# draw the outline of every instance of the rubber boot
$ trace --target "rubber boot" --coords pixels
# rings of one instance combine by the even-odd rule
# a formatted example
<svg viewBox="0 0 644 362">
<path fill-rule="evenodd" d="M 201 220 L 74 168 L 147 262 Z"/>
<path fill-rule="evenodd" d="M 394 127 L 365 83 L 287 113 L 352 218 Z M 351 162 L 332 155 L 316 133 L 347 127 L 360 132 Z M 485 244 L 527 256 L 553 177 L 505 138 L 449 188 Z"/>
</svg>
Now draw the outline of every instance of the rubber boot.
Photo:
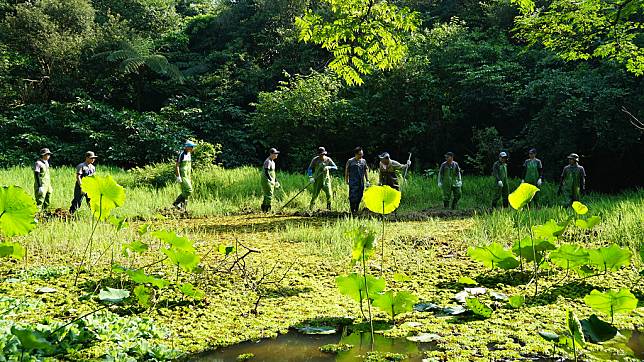
<svg viewBox="0 0 644 362">
<path fill-rule="evenodd" d="M 184 196 L 183 195 L 179 195 L 175 201 L 173 202 L 173 206 L 180 209 L 183 207 L 179 206 L 186 201 Z"/>
<path fill-rule="evenodd" d="M 454 210 L 456 209 L 457 201 L 455 200 L 453 200 L 451 205 L 451 209 Z"/>
<path fill-rule="evenodd" d="M 443 202 L 444 208 L 448 208 L 449 206 L 449 201 L 445 201 Z"/>
<path fill-rule="evenodd" d="M 188 200 L 184 198 L 184 200 L 182 204 L 182 210 L 185 212 L 187 212 L 188 202 Z"/>
</svg>

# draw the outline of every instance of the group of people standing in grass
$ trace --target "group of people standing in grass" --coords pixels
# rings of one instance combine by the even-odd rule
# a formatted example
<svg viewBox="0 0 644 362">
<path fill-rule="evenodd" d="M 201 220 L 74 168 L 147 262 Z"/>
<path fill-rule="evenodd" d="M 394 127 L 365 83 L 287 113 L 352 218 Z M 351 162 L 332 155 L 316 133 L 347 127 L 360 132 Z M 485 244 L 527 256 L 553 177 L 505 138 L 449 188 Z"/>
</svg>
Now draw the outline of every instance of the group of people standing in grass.
<svg viewBox="0 0 644 362">
<path fill-rule="evenodd" d="M 332 190 L 330 172 L 339 169 L 323 147 L 319 147 L 317 156 L 313 158 L 307 170 L 310 184 L 313 188 L 309 208 L 313 209 L 316 201 L 321 191 L 325 193 L 327 209 L 331 209 Z M 357 213 L 365 190 L 370 184 L 368 176 L 369 168 L 364 157 L 364 150 L 357 146 L 354 150 L 354 156 L 347 161 L 344 170 L 344 179 L 349 188 L 349 202 L 351 213 Z M 443 207 L 455 209 L 462 194 L 461 189 L 463 185 L 461 169 L 455 159 L 455 153 L 448 152 L 444 155 L 445 160 L 440 166 L 438 174 L 438 187 L 442 190 Z M 558 192 L 560 194 L 565 191 L 570 201 L 579 201 L 582 193 L 585 189 L 585 170 L 579 163 L 579 156 L 572 152 L 567 158 L 569 163 L 562 171 Z M 507 208 L 509 195 L 508 162 L 509 156 L 507 152 L 500 152 L 498 161 L 493 164 L 492 171 L 495 180 L 492 204 L 493 209 L 502 199 L 502 206 Z M 275 189 L 280 187 L 275 174 L 275 161 L 280 153 L 276 148 L 270 148 L 268 157 L 263 164 L 262 180 L 263 200 L 261 208 L 264 212 L 270 211 Z M 379 155 L 379 184 L 389 186 L 400 191 L 398 179 L 400 171 L 408 169 L 411 165 L 411 159 L 405 165 L 391 159 L 389 153 L 385 152 Z M 543 165 L 541 160 L 536 157 L 537 151 L 533 147 L 528 153 L 528 157 L 523 164 L 523 173 L 521 182 L 529 183 L 538 187 L 543 184 Z"/>
<path fill-rule="evenodd" d="M 331 172 L 339 169 L 323 147 L 319 147 L 307 170 L 309 183 L 306 188 L 312 187 L 309 208 L 313 209 L 321 191 L 326 195 L 326 206 L 330 211 L 332 197 Z M 370 186 L 368 174 L 369 170 L 362 147 L 355 147 L 354 156 L 347 160 L 344 170 L 344 180 L 349 188 L 349 205 L 352 213 L 358 213 L 365 188 Z M 453 152 L 447 152 L 438 172 L 438 186 L 442 191 L 443 207 L 455 209 L 462 194 L 461 189 L 463 185 L 461 170 Z M 192 153 L 196 143 L 187 140 L 175 163 L 175 178 L 181 188 L 181 192 L 173 203 L 174 208 L 186 209 L 189 199 L 193 192 L 191 176 L 192 172 Z M 558 194 L 565 192 L 570 202 L 579 200 L 585 189 L 585 169 L 579 163 L 579 156 L 572 152 L 567 158 L 569 163 L 562 171 L 559 185 Z M 52 152 L 44 147 L 34 165 L 34 191 L 37 206 L 41 209 L 48 208 L 53 191 L 49 169 L 49 162 Z M 261 183 L 263 194 L 262 211 L 270 212 L 275 189 L 281 187 L 276 176 L 276 160 L 281 152 L 272 147 L 262 167 Z M 89 204 L 89 199 L 82 189 L 83 178 L 94 175 L 96 171 L 94 163 L 98 156 L 93 151 L 86 151 L 84 161 L 76 166 L 74 196 L 68 211 L 72 214 L 81 206 L 84 198 Z M 379 155 L 379 183 L 400 191 L 399 172 L 408 170 L 411 165 L 411 159 L 403 164 L 392 159 L 386 151 Z M 496 186 L 491 207 L 496 207 L 500 199 L 503 206 L 507 208 L 509 191 L 508 172 L 508 152 L 500 152 L 498 159 L 492 168 Z M 523 164 L 523 177 L 521 181 L 540 187 L 543 182 L 543 164 L 536 156 L 536 149 L 529 149 L 528 157 Z"/>
</svg>

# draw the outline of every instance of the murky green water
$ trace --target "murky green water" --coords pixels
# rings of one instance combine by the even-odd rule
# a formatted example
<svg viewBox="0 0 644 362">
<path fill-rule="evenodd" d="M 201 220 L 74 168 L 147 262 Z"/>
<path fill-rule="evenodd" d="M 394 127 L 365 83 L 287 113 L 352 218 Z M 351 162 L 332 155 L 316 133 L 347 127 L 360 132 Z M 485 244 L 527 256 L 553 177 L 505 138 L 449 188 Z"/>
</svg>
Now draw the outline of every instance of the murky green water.
<svg viewBox="0 0 644 362">
<path fill-rule="evenodd" d="M 344 336 L 340 334 L 328 335 L 304 335 L 292 332 L 273 339 L 263 340 L 256 342 L 248 342 L 200 355 L 190 361 L 197 362 L 223 362 L 236 361 L 239 354 L 252 353 L 256 356 L 250 361 L 275 362 L 298 362 L 302 361 L 309 362 L 349 362 L 362 361 L 364 356 L 370 351 L 388 352 L 406 354 L 409 358 L 405 361 L 418 362 L 422 361 L 423 351 L 432 349 L 432 344 L 411 342 L 404 338 L 389 338 L 376 334 L 372 345 L 370 332 L 357 332 Z M 334 354 L 320 352 L 319 347 L 328 344 L 338 344 L 336 343 L 350 344 L 354 346 L 351 350 Z"/>
</svg>

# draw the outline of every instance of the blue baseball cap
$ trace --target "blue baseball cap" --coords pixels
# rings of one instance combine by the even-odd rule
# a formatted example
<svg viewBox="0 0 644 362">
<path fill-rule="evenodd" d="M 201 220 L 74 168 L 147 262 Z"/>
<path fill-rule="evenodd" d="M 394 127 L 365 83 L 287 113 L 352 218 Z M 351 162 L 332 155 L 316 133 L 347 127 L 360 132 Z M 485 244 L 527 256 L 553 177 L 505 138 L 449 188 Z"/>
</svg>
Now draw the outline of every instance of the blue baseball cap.
<svg viewBox="0 0 644 362">
<path fill-rule="evenodd" d="M 194 147 L 197 145 L 194 142 L 190 141 L 186 141 L 184 145 L 184 147 Z"/>
</svg>

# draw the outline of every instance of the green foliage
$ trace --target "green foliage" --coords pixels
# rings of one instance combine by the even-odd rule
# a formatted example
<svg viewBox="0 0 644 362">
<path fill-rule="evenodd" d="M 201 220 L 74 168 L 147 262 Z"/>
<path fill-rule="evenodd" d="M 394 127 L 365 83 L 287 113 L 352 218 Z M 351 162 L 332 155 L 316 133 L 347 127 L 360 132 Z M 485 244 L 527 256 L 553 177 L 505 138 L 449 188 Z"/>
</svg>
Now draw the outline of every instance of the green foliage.
<svg viewBox="0 0 644 362">
<path fill-rule="evenodd" d="M 174 248 L 164 249 L 162 251 L 168 258 L 167 262 L 171 265 L 177 266 L 187 272 L 193 272 L 198 266 L 201 259 L 198 255 L 193 252 L 183 250 L 172 247 Z"/>
<path fill-rule="evenodd" d="M 533 237 L 539 239 L 549 240 L 560 237 L 564 232 L 568 224 L 568 221 L 558 223 L 552 219 L 545 223 L 532 226 Z"/>
<path fill-rule="evenodd" d="M 492 243 L 486 246 L 474 247 L 468 247 L 468 255 L 473 259 L 484 264 L 488 268 L 492 269 L 496 267 L 506 270 L 513 269 L 519 266 L 519 261 L 513 256 L 511 251 L 504 249 L 503 246 L 498 243 Z"/>
<path fill-rule="evenodd" d="M 416 30 L 419 24 L 418 15 L 406 8 L 399 9 L 396 5 L 384 1 L 374 0 L 325 0 L 321 3 L 327 6 L 320 11 L 308 10 L 304 16 L 297 17 L 295 22 L 299 32 L 299 39 L 306 42 L 311 42 L 319 45 L 333 54 L 333 59 L 329 64 L 329 68 L 343 78 L 347 84 L 351 85 L 364 83 L 362 75 L 370 74 L 376 69 L 384 70 L 391 69 L 402 62 L 407 52 L 405 41 L 406 36 Z"/>
<path fill-rule="evenodd" d="M 129 256 L 129 251 L 131 251 L 137 253 L 142 253 L 149 249 L 149 246 L 141 241 L 136 240 L 129 243 L 126 243 L 122 245 L 122 254 L 127 257 Z"/>
<path fill-rule="evenodd" d="M 491 317 L 493 312 L 491 308 L 484 304 L 477 298 L 466 298 L 466 306 L 476 315 L 486 319 Z"/>
<path fill-rule="evenodd" d="M 618 291 L 610 290 L 606 292 L 599 292 L 598 290 L 594 290 L 589 294 L 584 297 L 584 301 L 587 305 L 595 310 L 610 316 L 612 321 L 615 314 L 628 314 L 636 308 L 639 300 L 626 288 L 623 288 Z"/>
<path fill-rule="evenodd" d="M 107 287 L 100 291 L 98 296 L 100 301 L 108 303 L 115 304 L 119 303 L 130 296 L 130 292 L 126 290 L 122 289 L 118 289 Z"/>
<path fill-rule="evenodd" d="M 531 201 L 539 190 L 536 186 L 526 183 L 521 183 L 517 189 L 508 196 L 509 204 L 516 210 L 520 210 Z"/>
<path fill-rule="evenodd" d="M 606 322 L 601 320 L 597 316 L 593 314 L 589 318 L 580 321 L 585 339 L 593 343 L 598 343 L 605 342 L 612 339 L 616 336 L 618 332 L 617 328 Z"/>
<path fill-rule="evenodd" d="M 375 232 L 364 225 L 347 232 L 347 237 L 351 240 L 353 240 L 352 255 L 351 259 L 353 264 L 357 262 L 361 262 L 368 259 L 373 255 L 375 244 Z"/>
<path fill-rule="evenodd" d="M 128 227 L 127 219 L 125 216 L 121 217 L 118 217 L 112 216 L 109 218 L 109 222 L 115 227 L 117 232 L 123 229 Z"/>
<path fill-rule="evenodd" d="M 388 214 L 396 210 L 400 204 L 401 196 L 401 192 L 385 185 L 386 186 L 370 186 L 364 193 L 363 200 L 366 207 L 371 211 L 378 214 Z"/>
<path fill-rule="evenodd" d="M 575 221 L 575 225 L 580 228 L 586 230 L 592 229 L 594 227 L 601 222 L 601 218 L 600 217 L 595 215 L 588 218 L 584 220 L 585 219 L 578 219 Z"/>
<path fill-rule="evenodd" d="M 186 283 L 181 285 L 180 284 L 179 290 L 185 295 L 199 301 L 205 298 L 205 292 L 202 291 L 196 288 L 191 284 L 190 283 Z"/>
<path fill-rule="evenodd" d="M 192 241 L 186 237 L 182 237 L 178 236 L 175 232 L 164 230 L 156 231 L 150 233 L 150 235 L 170 245 L 170 247 L 179 250 L 191 252 L 195 251 Z"/>
<path fill-rule="evenodd" d="M 589 254 L 588 250 L 573 244 L 564 244 L 549 254 L 550 261 L 554 264 L 562 268 L 567 269 L 572 269 L 579 266 L 586 265 L 589 261 Z"/>
<path fill-rule="evenodd" d="M 573 201 L 572 206 L 573 210 L 579 215 L 585 215 L 588 211 L 588 207 L 582 203 L 578 201 Z"/>
<path fill-rule="evenodd" d="M 34 219 L 37 209 L 34 201 L 31 196 L 26 193 L 22 188 L 15 186 L 4 186 L 0 188 L 0 234 L 8 237 L 25 235 L 35 228 L 36 224 Z"/>
<path fill-rule="evenodd" d="M 556 249 L 556 246 L 551 242 L 547 240 L 534 239 L 527 237 L 520 241 L 516 241 L 513 246 L 512 250 L 515 255 L 519 255 L 523 258 L 528 261 L 534 261 L 536 260 L 537 264 L 540 264 L 544 258 L 547 251 Z"/>
<path fill-rule="evenodd" d="M 511 296 L 508 301 L 509 304 L 512 308 L 517 309 L 524 305 L 525 303 L 525 297 L 522 295 L 514 295 L 516 296 Z"/>
<path fill-rule="evenodd" d="M 374 298 L 373 305 L 379 308 L 391 317 L 393 323 L 395 320 L 395 316 L 404 313 L 410 312 L 413 310 L 413 306 L 418 302 L 418 297 L 417 297 L 409 292 L 404 291 L 396 293 L 392 291 L 388 291 L 377 295 Z"/>
<path fill-rule="evenodd" d="M 476 285 L 478 284 L 476 281 L 469 277 L 462 277 L 458 279 L 458 283 L 460 284 L 469 285 Z"/>
<path fill-rule="evenodd" d="M 26 250 L 18 243 L 16 242 L 0 242 L 0 258 L 9 257 L 9 258 L 20 259 L 24 258 Z"/>
<path fill-rule="evenodd" d="M 124 188 L 117 183 L 110 175 L 104 176 L 94 175 L 94 176 L 83 178 L 82 189 L 87 194 L 90 199 L 90 206 L 96 219 L 101 220 L 105 220 L 109 218 L 113 209 L 123 205 L 125 201 L 125 193 Z"/>
<path fill-rule="evenodd" d="M 151 293 L 151 289 L 143 285 L 139 285 L 134 288 L 133 292 L 135 297 L 136 297 L 138 303 L 141 307 L 148 308 L 151 306 L 150 300 L 152 296 Z"/>
<path fill-rule="evenodd" d="M 375 295 L 384 291 L 385 287 L 385 280 L 382 278 L 377 278 L 370 275 L 366 275 L 366 289 L 365 286 L 365 277 L 356 273 L 352 273 L 344 276 L 338 276 L 336 279 L 336 284 L 340 293 L 347 296 L 360 303 L 362 303 L 366 298 L 366 293 L 368 289 L 371 300 Z"/>
<path fill-rule="evenodd" d="M 548 4 L 542 9 L 535 11 L 535 3 L 531 0 L 512 0 L 518 4 L 522 15 L 516 21 L 520 36 L 531 44 L 541 44 L 559 55 L 565 60 L 587 60 L 597 58 L 603 58 L 624 64 L 627 70 L 635 75 L 640 76 L 644 74 L 644 59 L 643 52 L 638 40 L 638 34 L 642 27 L 641 12 L 641 2 L 628 0 L 614 3 L 603 0 L 586 0 L 574 2 L 563 0 L 556 0 Z"/>
<path fill-rule="evenodd" d="M 610 246 L 589 250 L 589 264 L 596 267 L 605 272 L 610 271 L 617 271 L 622 267 L 630 264 L 630 260 L 632 255 L 631 251 L 625 248 L 621 248 L 615 244 L 611 244 Z"/>
<path fill-rule="evenodd" d="M 568 331 L 572 340 L 571 342 L 574 343 L 573 348 L 576 349 L 576 346 L 583 347 L 585 344 L 585 338 L 581 326 L 580 322 L 576 316 L 573 311 L 569 310 L 566 315 L 566 324 L 568 328 Z"/>
<path fill-rule="evenodd" d="M 37 331 L 27 328 L 23 329 L 13 326 L 11 328 L 11 332 L 20 342 L 21 348 L 26 351 L 40 350 L 41 351 L 48 352 L 54 349 L 53 345 L 49 342 L 41 332 Z"/>
</svg>

